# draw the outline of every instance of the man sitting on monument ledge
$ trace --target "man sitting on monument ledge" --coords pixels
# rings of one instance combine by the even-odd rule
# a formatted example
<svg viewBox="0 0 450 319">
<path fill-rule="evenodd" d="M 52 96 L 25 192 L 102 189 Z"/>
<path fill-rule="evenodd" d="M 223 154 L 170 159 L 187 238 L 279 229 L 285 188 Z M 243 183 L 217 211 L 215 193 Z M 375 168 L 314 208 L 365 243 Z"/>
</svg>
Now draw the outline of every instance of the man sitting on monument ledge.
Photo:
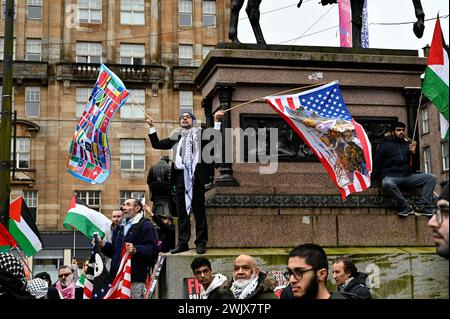
<svg viewBox="0 0 450 319">
<path fill-rule="evenodd" d="M 432 212 L 433 192 L 436 182 L 436 175 L 425 173 L 415 173 L 412 168 L 413 155 L 416 153 L 416 143 L 408 139 L 405 134 L 406 125 L 401 122 L 392 123 L 390 135 L 384 143 L 379 146 L 374 155 L 374 169 L 372 175 L 372 179 L 381 178 L 381 186 L 399 205 L 398 216 L 403 217 L 414 214 L 414 209 L 401 192 L 399 188 L 411 188 L 415 189 L 421 186 L 422 190 L 421 195 L 416 204 L 415 213 L 418 216 L 423 216 L 432 217 Z"/>
</svg>

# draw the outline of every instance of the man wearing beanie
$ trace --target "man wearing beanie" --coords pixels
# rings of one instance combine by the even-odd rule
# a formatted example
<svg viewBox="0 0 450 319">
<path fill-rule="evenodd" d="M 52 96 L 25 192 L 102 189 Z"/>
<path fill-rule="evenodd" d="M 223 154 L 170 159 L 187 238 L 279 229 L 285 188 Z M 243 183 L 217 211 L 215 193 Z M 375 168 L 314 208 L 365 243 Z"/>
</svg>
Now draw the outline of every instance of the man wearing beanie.
<svg viewBox="0 0 450 319">
<path fill-rule="evenodd" d="M 150 131 L 149 138 L 154 149 L 168 150 L 173 148 L 174 152 L 172 163 L 171 178 L 176 190 L 176 207 L 177 211 L 179 228 L 178 233 L 178 245 L 169 252 L 175 254 L 189 250 L 188 242 L 191 236 L 190 213 L 194 214 L 196 226 L 196 238 L 195 242 L 197 254 L 204 254 L 208 238 L 207 223 L 205 211 L 205 185 L 210 181 L 210 169 L 202 160 L 202 133 L 201 128 L 194 127 L 195 116 L 189 112 L 183 112 L 179 118 L 179 123 L 181 127 L 181 132 L 175 137 L 159 140 L 154 126 L 155 120 L 148 115 L 146 121 L 150 127 Z M 223 112 L 219 111 L 214 114 L 215 129 L 220 130 L 221 120 L 224 114 Z"/>
<path fill-rule="evenodd" d="M 432 229 L 432 234 L 436 249 L 437 254 L 445 258 L 449 259 L 449 226 L 448 222 L 449 216 L 449 183 L 447 182 L 444 187 L 443 187 L 437 203 L 437 208 L 434 213 L 428 224 Z"/>
</svg>

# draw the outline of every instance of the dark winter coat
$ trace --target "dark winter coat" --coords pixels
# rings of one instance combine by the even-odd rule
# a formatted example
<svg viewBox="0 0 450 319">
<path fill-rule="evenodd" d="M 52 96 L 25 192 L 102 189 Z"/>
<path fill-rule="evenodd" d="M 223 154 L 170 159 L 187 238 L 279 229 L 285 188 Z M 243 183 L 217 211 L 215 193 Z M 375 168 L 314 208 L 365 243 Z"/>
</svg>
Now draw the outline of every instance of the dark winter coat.
<svg viewBox="0 0 450 319">
<path fill-rule="evenodd" d="M 234 297 L 233 293 L 229 290 L 229 286 L 226 283 L 221 286 L 217 288 L 210 292 L 207 299 L 217 300 L 218 299 L 234 299 Z"/>
<path fill-rule="evenodd" d="M 366 284 L 366 280 L 368 276 L 366 273 L 360 273 L 358 272 L 356 276 L 347 284 L 344 289 L 339 289 L 340 292 L 344 294 L 347 298 L 354 299 L 372 299 L 372 297 L 369 289 Z"/>
<path fill-rule="evenodd" d="M 374 155 L 374 169 L 372 175 L 373 178 L 381 178 L 381 181 L 385 176 L 394 177 L 405 177 L 413 174 L 412 161 L 412 154 L 409 150 L 409 143 L 406 141 L 398 138 L 388 137 L 384 143 L 379 146 Z"/>
<path fill-rule="evenodd" d="M 173 224 L 165 224 L 159 215 L 154 215 L 152 218 L 155 223 L 158 227 L 158 237 L 161 242 L 162 242 L 161 252 L 165 253 L 170 251 L 171 249 L 175 248 L 175 225 Z"/>
<path fill-rule="evenodd" d="M 131 282 L 145 282 L 149 268 L 153 265 L 158 254 L 157 243 L 157 235 L 153 225 L 148 219 L 143 223 L 142 232 L 138 238 L 136 233 L 137 223 L 132 224 L 126 236 L 124 236 L 124 229 L 122 225 L 119 226 L 114 229 L 112 237 L 112 243 L 106 242 L 104 246 L 101 250 L 108 257 L 112 259 L 110 273 L 111 281 L 115 278 L 120 265 L 122 248 L 126 242 L 131 243 L 136 247 L 136 253 L 132 255 L 131 264 Z"/>
</svg>

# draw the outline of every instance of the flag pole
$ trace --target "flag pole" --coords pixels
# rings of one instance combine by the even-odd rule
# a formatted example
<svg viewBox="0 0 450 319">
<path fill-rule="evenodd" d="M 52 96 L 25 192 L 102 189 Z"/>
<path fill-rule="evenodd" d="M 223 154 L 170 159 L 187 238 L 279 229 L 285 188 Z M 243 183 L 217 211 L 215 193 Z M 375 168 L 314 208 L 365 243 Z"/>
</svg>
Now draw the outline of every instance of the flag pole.
<svg viewBox="0 0 450 319">
<path fill-rule="evenodd" d="M 290 92 L 307 89 L 322 85 L 326 84 L 325 82 L 321 82 L 319 83 L 303 87 L 299 87 L 292 89 L 287 90 L 271 94 L 268 94 L 272 96 L 275 95 L 279 95 Z M 242 106 L 247 105 L 260 100 L 264 99 L 265 96 L 261 96 L 263 97 L 259 97 L 250 101 L 245 102 L 237 105 L 231 108 L 224 110 L 221 111 L 224 113 L 225 113 Z"/>
<path fill-rule="evenodd" d="M 145 112 L 145 110 L 144 109 L 134 97 L 134 96 L 130 94 L 130 96 L 135 104 L 140 108 L 147 118 L 148 117 L 150 116 Z"/>
<path fill-rule="evenodd" d="M 20 258 L 30 273 L 31 274 L 32 272 L 24 258 L 22 256 L 20 252 L 20 251 L 17 246 L 15 247 L 14 247 L 10 250 L 14 250 L 12 249 L 16 250 Z"/>
<path fill-rule="evenodd" d="M 415 139 L 416 131 L 418 126 L 418 122 L 420 111 L 422 100 L 423 94 L 421 89 L 420 99 L 419 100 L 419 104 L 417 109 L 416 118 L 413 134 L 412 138 L 413 142 Z"/>
<path fill-rule="evenodd" d="M 74 227 L 73 230 L 73 253 L 72 257 L 76 257 L 75 251 L 76 253 L 76 231 Z"/>
</svg>

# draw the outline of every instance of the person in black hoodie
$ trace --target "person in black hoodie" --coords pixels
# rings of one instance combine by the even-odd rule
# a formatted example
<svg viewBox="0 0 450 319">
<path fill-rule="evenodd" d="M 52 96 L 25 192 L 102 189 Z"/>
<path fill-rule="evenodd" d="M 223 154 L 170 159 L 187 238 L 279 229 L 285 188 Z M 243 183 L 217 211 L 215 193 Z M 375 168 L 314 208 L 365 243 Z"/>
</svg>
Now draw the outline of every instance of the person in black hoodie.
<svg viewBox="0 0 450 319">
<path fill-rule="evenodd" d="M 333 278 L 336 282 L 339 292 L 343 293 L 347 297 L 353 299 L 372 299 L 370 291 L 366 284 L 366 280 L 368 276 L 366 273 L 357 272 L 357 268 L 353 262 L 349 258 L 345 257 L 340 257 L 335 260 L 332 266 L 332 270 Z"/>
<path fill-rule="evenodd" d="M 414 210 L 401 192 L 399 188 L 415 188 L 422 187 L 421 195 L 416 204 L 415 211 L 415 215 L 431 217 L 433 212 L 432 201 L 433 192 L 436 182 L 436 175 L 425 173 L 414 173 L 412 166 L 412 157 L 416 152 L 416 145 L 414 141 L 410 141 L 406 138 L 405 131 L 406 125 L 401 122 L 397 122 L 391 125 L 391 136 L 376 150 L 374 158 L 374 168 L 372 174 L 372 179 L 380 178 L 382 188 L 399 204 L 398 216 L 403 217 L 414 214 Z"/>
</svg>

